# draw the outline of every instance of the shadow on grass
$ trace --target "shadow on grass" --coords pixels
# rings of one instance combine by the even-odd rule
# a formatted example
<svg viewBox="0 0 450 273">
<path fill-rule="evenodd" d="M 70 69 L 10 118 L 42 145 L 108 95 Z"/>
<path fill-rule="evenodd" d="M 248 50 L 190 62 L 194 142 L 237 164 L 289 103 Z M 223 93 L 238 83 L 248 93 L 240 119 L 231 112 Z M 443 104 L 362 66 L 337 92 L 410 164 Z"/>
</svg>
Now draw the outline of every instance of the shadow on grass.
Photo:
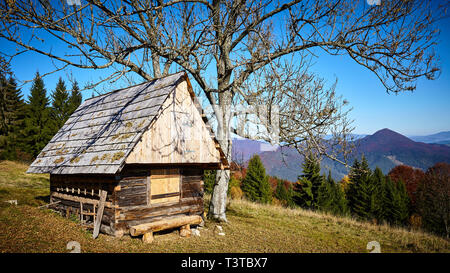
<svg viewBox="0 0 450 273">
<path fill-rule="evenodd" d="M 255 215 L 253 215 L 249 213 L 247 213 L 241 210 L 237 210 L 237 209 L 231 207 L 227 207 L 226 212 L 227 214 L 232 215 L 237 217 L 248 218 L 255 218 Z"/>
<path fill-rule="evenodd" d="M 47 195 L 43 196 L 37 196 L 36 195 L 35 200 L 41 201 L 47 204 L 50 202 L 50 195 Z"/>
</svg>

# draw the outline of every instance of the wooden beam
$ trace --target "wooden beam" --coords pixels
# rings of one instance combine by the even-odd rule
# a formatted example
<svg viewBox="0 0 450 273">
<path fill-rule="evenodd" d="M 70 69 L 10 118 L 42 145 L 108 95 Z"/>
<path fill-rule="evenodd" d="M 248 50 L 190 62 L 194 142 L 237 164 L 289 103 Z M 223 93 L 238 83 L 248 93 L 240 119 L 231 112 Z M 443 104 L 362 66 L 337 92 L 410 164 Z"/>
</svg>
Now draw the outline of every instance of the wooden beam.
<svg viewBox="0 0 450 273">
<path fill-rule="evenodd" d="M 153 233 L 154 232 L 150 231 L 146 233 L 145 233 L 142 238 L 142 241 L 145 243 L 152 243 L 153 241 Z"/>
<path fill-rule="evenodd" d="M 98 237 L 99 232 L 101 223 L 102 215 L 103 217 L 103 212 L 107 194 L 107 191 L 103 190 L 101 190 L 100 195 L 100 201 L 98 210 L 94 225 L 93 237 L 94 239 Z"/>
<path fill-rule="evenodd" d="M 51 202 L 48 204 L 41 206 L 37 207 L 39 208 L 42 208 L 54 205 L 55 204 L 57 204 L 61 202 L 62 201 L 59 201 L 55 202 Z"/>
<path fill-rule="evenodd" d="M 180 236 L 183 237 L 190 237 L 191 233 L 190 226 L 189 224 L 187 225 L 185 225 L 180 228 Z"/>
<path fill-rule="evenodd" d="M 89 204 L 97 205 L 99 204 L 99 200 L 88 198 L 82 197 L 66 194 L 59 193 L 55 192 L 52 192 L 50 196 L 55 197 L 60 199 L 64 199 L 76 202 L 81 202 Z M 113 208 L 112 202 L 105 202 L 105 206 L 111 208 Z"/>
<path fill-rule="evenodd" d="M 202 219 L 199 215 L 195 215 L 191 216 L 184 216 L 163 220 L 157 221 L 150 223 L 143 224 L 130 227 L 130 234 L 133 236 L 137 236 L 142 235 L 150 231 L 155 232 L 167 229 L 179 227 L 187 225 L 195 225 L 201 223 Z"/>
</svg>

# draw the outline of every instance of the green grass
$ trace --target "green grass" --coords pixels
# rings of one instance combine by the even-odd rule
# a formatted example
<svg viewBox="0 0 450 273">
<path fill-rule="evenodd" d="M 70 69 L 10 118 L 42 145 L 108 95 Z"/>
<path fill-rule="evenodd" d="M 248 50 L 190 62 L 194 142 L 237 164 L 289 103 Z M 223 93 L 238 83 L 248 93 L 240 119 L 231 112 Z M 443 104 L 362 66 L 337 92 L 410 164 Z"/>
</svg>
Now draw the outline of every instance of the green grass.
<svg viewBox="0 0 450 273">
<path fill-rule="evenodd" d="M 419 231 L 413 231 L 382 225 L 374 225 L 369 223 L 298 209 L 290 209 L 272 205 L 263 205 L 241 200 L 233 200 L 229 203 L 227 211 L 228 223 L 221 224 L 226 235 L 220 237 L 214 232 L 215 222 L 207 221 L 205 226 L 200 231 L 201 237 L 180 238 L 177 231 L 170 231 L 156 234 L 153 244 L 144 244 L 140 239 L 127 236 L 116 238 L 101 234 L 96 240 L 92 239 L 91 231 L 87 230 L 75 221 L 64 218 L 49 210 L 37 208 L 48 201 L 48 175 L 25 175 L 26 165 L 4 161 L 0 165 L 0 252 L 70 252 L 66 248 L 68 242 L 75 241 L 80 243 L 82 252 L 364 252 L 368 252 L 366 246 L 369 241 L 379 241 L 382 252 L 450 252 L 450 244 L 448 240 Z M 18 200 L 18 207 L 4 202 L 12 199 Z"/>
<path fill-rule="evenodd" d="M 8 204 L 3 201 L 12 200 L 17 200 L 19 205 L 39 206 L 48 203 L 49 189 L 49 174 L 29 174 L 25 173 L 28 168 L 27 165 L 20 163 L 8 161 L 0 161 L 0 208 L 4 207 Z"/>
</svg>

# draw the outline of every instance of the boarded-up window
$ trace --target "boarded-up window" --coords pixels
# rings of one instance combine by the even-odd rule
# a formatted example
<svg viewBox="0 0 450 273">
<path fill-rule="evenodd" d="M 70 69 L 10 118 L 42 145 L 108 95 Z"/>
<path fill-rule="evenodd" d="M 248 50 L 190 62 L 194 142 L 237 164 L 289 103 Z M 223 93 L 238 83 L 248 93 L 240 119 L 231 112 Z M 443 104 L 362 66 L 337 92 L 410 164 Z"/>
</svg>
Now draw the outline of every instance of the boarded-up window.
<svg viewBox="0 0 450 273">
<path fill-rule="evenodd" d="M 150 181 L 151 185 L 150 190 L 151 196 L 150 203 L 153 204 L 167 202 L 178 202 L 180 198 L 180 175 L 178 169 L 162 169 L 158 170 L 151 170 L 151 174 Z"/>
</svg>

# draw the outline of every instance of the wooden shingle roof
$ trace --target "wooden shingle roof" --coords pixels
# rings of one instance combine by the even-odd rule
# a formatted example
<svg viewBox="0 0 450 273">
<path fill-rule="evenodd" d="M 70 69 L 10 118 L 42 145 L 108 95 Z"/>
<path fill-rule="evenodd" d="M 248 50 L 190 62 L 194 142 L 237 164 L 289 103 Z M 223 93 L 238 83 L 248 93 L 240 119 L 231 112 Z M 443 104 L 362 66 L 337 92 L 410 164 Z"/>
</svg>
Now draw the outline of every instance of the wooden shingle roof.
<svg viewBox="0 0 450 273">
<path fill-rule="evenodd" d="M 187 76 L 183 71 L 166 77 L 123 89 L 118 90 L 84 101 L 70 117 L 64 125 L 44 148 L 28 169 L 27 173 L 78 174 L 86 173 L 93 174 L 115 174 L 122 169 L 126 158 L 140 139 L 142 135 L 149 127 L 160 112 L 163 104 L 169 95 L 181 81 L 186 80 Z"/>
</svg>

